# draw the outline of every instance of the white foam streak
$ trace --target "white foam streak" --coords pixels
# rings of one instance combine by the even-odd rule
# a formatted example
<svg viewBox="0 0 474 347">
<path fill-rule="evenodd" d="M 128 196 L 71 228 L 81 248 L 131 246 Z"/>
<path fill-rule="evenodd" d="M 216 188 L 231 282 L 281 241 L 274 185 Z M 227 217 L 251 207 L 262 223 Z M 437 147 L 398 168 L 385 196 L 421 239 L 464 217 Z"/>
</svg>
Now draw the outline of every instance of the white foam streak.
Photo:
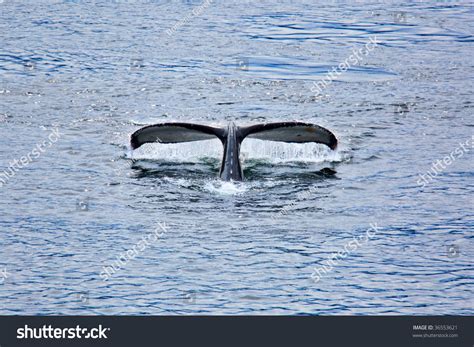
<svg viewBox="0 0 474 347">
<path fill-rule="evenodd" d="M 314 163 L 327 162 L 337 162 L 343 159 L 340 151 L 332 151 L 324 145 L 310 143 L 300 144 L 266 141 L 251 139 L 247 139 L 242 143 L 241 152 L 241 160 L 263 160 L 273 163 L 296 162 L 310 162 Z M 220 160 L 223 154 L 223 147 L 219 140 L 211 140 L 172 144 L 147 144 L 136 150 L 133 155 L 133 159 L 144 159 L 161 160 L 181 162 L 191 162 L 206 158 L 214 158 Z"/>
<path fill-rule="evenodd" d="M 222 181 L 212 181 L 208 182 L 204 185 L 204 189 L 212 193 L 215 193 L 223 195 L 237 195 L 242 194 L 247 191 L 250 187 L 246 184 L 242 182 Z"/>
<path fill-rule="evenodd" d="M 241 155 L 245 160 L 252 159 L 265 160 L 274 163 L 297 162 L 312 162 L 316 163 L 325 162 L 335 162 L 343 160 L 339 151 L 333 151 L 323 145 L 311 143 L 299 144 L 257 140 L 255 139 L 247 139 L 242 144 L 241 151 Z"/>
<path fill-rule="evenodd" d="M 134 152 L 133 159 L 149 159 L 182 162 L 190 162 L 197 161 L 204 158 L 214 158 L 221 159 L 223 152 L 223 147 L 220 141 L 216 139 L 217 140 L 210 140 L 172 144 L 145 144 Z"/>
</svg>

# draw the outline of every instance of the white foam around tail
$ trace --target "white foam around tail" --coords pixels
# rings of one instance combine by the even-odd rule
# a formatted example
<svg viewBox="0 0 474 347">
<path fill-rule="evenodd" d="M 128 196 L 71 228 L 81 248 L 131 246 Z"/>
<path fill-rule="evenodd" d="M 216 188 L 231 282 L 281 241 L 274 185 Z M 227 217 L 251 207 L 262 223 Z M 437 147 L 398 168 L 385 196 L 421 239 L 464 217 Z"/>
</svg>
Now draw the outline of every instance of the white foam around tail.
<svg viewBox="0 0 474 347">
<path fill-rule="evenodd" d="M 241 151 L 242 159 L 248 160 L 249 159 L 264 160 L 271 163 L 294 162 L 337 162 L 343 159 L 339 150 L 333 151 L 323 145 L 311 143 L 300 144 L 258 140 L 254 139 L 245 139 L 242 144 Z M 204 158 L 209 158 L 222 159 L 223 147 L 220 140 L 211 140 L 172 144 L 146 144 L 134 151 L 133 159 L 148 159 L 184 162 L 197 161 Z"/>
</svg>

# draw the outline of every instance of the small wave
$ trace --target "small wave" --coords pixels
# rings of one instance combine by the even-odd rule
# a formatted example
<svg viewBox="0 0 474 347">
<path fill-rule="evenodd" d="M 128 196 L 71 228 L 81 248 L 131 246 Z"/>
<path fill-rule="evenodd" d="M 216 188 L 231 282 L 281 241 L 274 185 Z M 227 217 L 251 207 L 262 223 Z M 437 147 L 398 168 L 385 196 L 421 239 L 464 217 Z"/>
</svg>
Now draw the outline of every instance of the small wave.
<svg viewBox="0 0 474 347">
<path fill-rule="evenodd" d="M 248 182 L 220 181 L 222 180 L 211 180 L 205 181 L 192 179 L 169 177 L 165 177 L 163 180 L 167 182 L 187 189 L 198 190 L 204 191 L 219 195 L 239 195 L 244 193 L 252 188 L 252 183 Z"/>
<path fill-rule="evenodd" d="M 219 179 L 186 178 L 168 177 L 170 176 L 162 178 L 164 182 L 181 187 L 182 188 L 225 196 L 232 196 L 241 195 L 250 191 L 258 191 L 262 189 L 269 189 L 284 184 L 288 184 L 288 180 L 283 181 L 281 180 L 272 180 L 272 179 L 261 181 L 263 180 L 255 181 L 223 181 Z"/>
<path fill-rule="evenodd" d="M 254 78 L 258 78 L 266 80 L 298 80 L 319 81 L 325 78 L 330 71 L 340 63 L 338 62 L 312 63 L 302 59 L 294 57 L 277 57 L 255 56 L 246 58 L 246 62 L 249 66 L 249 74 Z M 333 79 L 340 82 L 387 81 L 398 78 L 396 74 L 378 67 L 362 66 L 356 66 L 354 65 Z M 235 68 L 235 64 L 230 61 L 222 65 L 227 68 Z M 351 51 L 347 53 L 350 55 Z"/>
</svg>

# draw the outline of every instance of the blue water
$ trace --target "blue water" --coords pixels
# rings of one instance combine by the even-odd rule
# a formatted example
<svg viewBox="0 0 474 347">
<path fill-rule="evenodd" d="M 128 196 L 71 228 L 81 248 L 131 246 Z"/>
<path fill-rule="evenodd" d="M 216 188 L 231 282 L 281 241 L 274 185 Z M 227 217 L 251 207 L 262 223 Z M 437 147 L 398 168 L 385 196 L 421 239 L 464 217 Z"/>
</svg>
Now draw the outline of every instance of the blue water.
<svg viewBox="0 0 474 347">
<path fill-rule="evenodd" d="M 474 314 L 473 177 L 473 6 L 467 2 L 384 4 L 317 4 L 308 1 L 214 2 L 207 4 L 196 1 L 34 1 L 0 0 L 0 174 L 46 139 L 55 127 L 61 137 L 0 186 L 0 314 Z M 248 140 L 242 145 L 246 182 L 222 184 L 217 178 L 222 148 L 217 141 L 177 145 L 148 145 L 131 154 L 128 148 L 129 134 L 144 125 L 171 120 L 225 125 L 231 119 L 239 124 L 291 120 L 318 123 L 334 132 L 341 143 L 335 154 L 317 145 L 278 144 Z M 316 96 L 311 87 L 376 35 L 379 45 Z M 373 222 L 380 227 L 373 237 L 342 259 L 316 283 L 310 275 L 331 256 L 368 229 Z M 162 222 L 170 228 L 105 281 L 100 272 L 155 229 Z M 459 149 L 459 143 L 468 143 L 459 156 L 424 187 L 418 181 L 435 163 Z M 165 33 L 181 22 L 171 35 Z"/>
</svg>

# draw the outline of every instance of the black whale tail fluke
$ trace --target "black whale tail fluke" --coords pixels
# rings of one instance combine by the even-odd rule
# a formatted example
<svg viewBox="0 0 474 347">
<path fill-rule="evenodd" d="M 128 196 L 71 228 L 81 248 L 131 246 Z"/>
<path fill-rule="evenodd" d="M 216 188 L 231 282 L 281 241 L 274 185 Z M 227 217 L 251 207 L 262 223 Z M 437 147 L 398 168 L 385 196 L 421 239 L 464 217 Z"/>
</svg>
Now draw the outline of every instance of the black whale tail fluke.
<svg viewBox="0 0 474 347">
<path fill-rule="evenodd" d="M 262 140 L 277 141 L 291 143 L 306 143 L 311 142 L 323 144 L 327 146 L 333 150 L 336 149 L 338 142 L 334 134 L 328 130 L 315 124 L 299 122 L 284 122 L 260 124 L 239 128 L 243 138 L 252 138 Z"/>
<path fill-rule="evenodd" d="M 131 137 L 131 143 L 132 149 L 136 149 L 144 144 L 157 142 L 166 144 L 206 140 L 219 138 L 224 146 L 224 154 L 220 172 L 220 177 L 225 180 L 243 180 L 243 173 L 239 159 L 240 155 L 240 145 L 245 138 L 293 143 L 306 143 L 310 142 L 324 144 L 333 150 L 336 149 L 338 142 L 334 134 L 328 130 L 315 124 L 299 122 L 279 122 L 277 123 L 270 123 L 258 124 L 250 126 L 239 127 L 232 123 L 225 127 L 220 128 L 190 123 L 164 123 L 147 126 L 140 129 L 133 133 Z"/>
<path fill-rule="evenodd" d="M 325 145 L 332 149 L 337 147 L 338 142 L 334 134 L 328 130 L 324 128 L 314 124 L 298 122 L 281 122 L 277 123 L 266 123 L 243 127 L 237 127 L 237 138 L 241 143 L 246 137 L 263 140 L 287 142 L 292 143 L 304 143 L 309 142 L 320 143 Z M 190 123 L 164 123 L 147 126 L 142 128 L 133 133 L 131 137 L 131 143 L 132 149 L 136 149 L 146 143 L 174 143 L 196 141 L 212 139 L 218 137 L 221 141 L 225 141 L 227 133 L 227 128 L 220 128 Z"/>
<path fill-rule="evenodd" d="M 217 137 L 222 140 L 225 138 L 225 129 L 190 123 L 164 123 L 147 126 L 142 128 L 133 133 L 131 137 L 131 143 L 132 149 L 136 149 L 144 144 L 157 142 L 160 143 L 175 143 L 206 140 L 213 139 Z"/>
</svg>

